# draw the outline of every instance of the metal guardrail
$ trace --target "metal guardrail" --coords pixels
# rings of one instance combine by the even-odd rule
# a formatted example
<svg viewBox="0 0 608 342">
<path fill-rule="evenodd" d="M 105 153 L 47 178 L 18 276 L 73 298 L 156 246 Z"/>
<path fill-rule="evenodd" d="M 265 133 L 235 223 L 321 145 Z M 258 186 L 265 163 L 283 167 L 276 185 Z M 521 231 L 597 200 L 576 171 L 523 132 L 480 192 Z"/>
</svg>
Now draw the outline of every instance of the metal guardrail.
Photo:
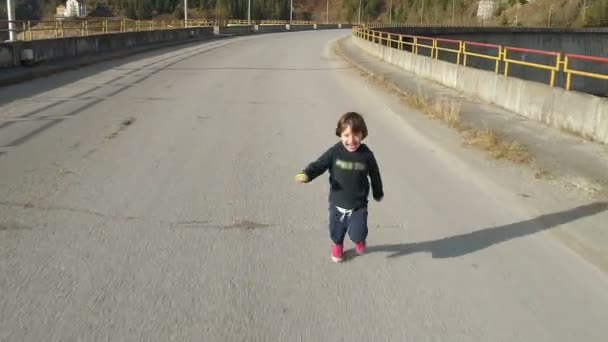
<svg viewBox="0 0 608 342">
<path fill-rule="evenodd" d="M 419 49 L 423 48 L 430 51 L 430 58 L 438 59 L 439 52 L 448 52 L 457 55 L 456 64 L 466 66 L 468 58 L 475 57 L 495 61 L 495 73 L 499 72 L 501 63 L 504 67 L 504 75 L 509 76 L 509 65 L 515 64 L 537 69 L 550 71 L 550 86 L 554 88 L 557 72 L 563 71 L 566 75 L 565 90 L 571 90 L 572 75 L 608 80 L 608 74 L 598 73 L 572 68 L 572 60 L 580 60 L 589 62 L 602 63 L 608 66 L 608 58 L 571 54 L 562 54 L 558 52 L 523 48 L 457 40 L 391 33 L 359 27 L 353 27 L 352 31 L 355 36 L 372 42 L 401 50 L 407 45 L 411 47 L 411 51 L 415 54 L 420 54 Z M 548 57 L 552 57 L 552 62 L 548 64 L 527 61 L 514 58 L 514 53 L 522 53 Z M 496 52 L 491 54 L 473 50 L 477 47 Z M 446 42 L 456 46 L 452 48 L 445 47 Z"/>
<path fill-rule="evenodd" d="M 157 21 L 153 20 L 148 21 L 142 20 L 114 19 L 96 19 L 94 20 L 66 20 L 44 21 L 13 21 L 15 28 L 17 39 L 27 41 L 44 39 L 85 36 L 100 34 L 143 31 L 173 29 L 188 27 L 205 27 L 217 25 L 217 21 L 213 20 L 200 19 L 182 20 L 161 20 Z M 8 20 L 0 20 L 0 26 L 9 26 L 1 24 L 8 24 Z M 9 31 L 8 27 L 7 29 L 0 29 L 0 33 Z"/>
<path fill-rule="evenodd" d="M 608 64 L 608 58 L 581 55 L 571 54 L 566 54 L 563 62 L 564 66 L 564 71 L 567 74 L 566 89 L 570 91 L 572 75 L 576 75 L 583 76 L 608 80 L 608 75 L 600 74 L 593 73 L 585 71 L 573 69 L 570 68 L 570 60 L 583 60 L 595 62 L 600 63 L 604 63 Z"/>
<path fill-rule="evenodd" d="M 462 52 L 464 56 L 463 66 L 467 66 L 467 60 L 469 56 L 471 56 L 495 61 L 495 71 L 497 74 L 499 69 L 501 58 L 501 46 L 494 44 L 481 43 L 475 42 L 463 41 L 462 48 Z M 496 55 L 485 54 L 482 52 L 477 52 L 472 50 L 473 48 L 477 48 L 496 49 Z"/>
<path fill-rule="evenodd" d="M 44 21 L 11 21 L 14 25 L 17 39 L 26 41 L 44 39 L 85 36 L 100 34 L 143 31 L 171 29 L 175 29 L 189 27 L 203 27 L 233 25 L 285 25 L 290 23 L 289 20 L 262 20 L 232 19 L 224 20 L 200 19 L 176 20 L 149 20 L 109 19 L 96 19 L 76 20 L 64 19 L 66 20 Z M 0 36 L 3 32 L 8 36 L 9 28 L 3 28 L 4 26 L 8 27 L 9 20 L 0 20 Z M 303 25 L 326 24 L 309 21 L 292 21 L 291 24 L 296 25 Z M 351 24 L 349 23 L 328 23 L 331 24 Z"/>
<path fill-rule="evenodd" d="M 503 60 L 505 63 L 505 67 L 504 72 L 505 76 L 508 76 L 509 66 L 510 63 L 548 70 L 551 72 L 550 85 L 553 87 L 555 84 L 556 73 L 559 72 L 560 63 L 561 59 L 561 53 L 557 52 L 529 49 L 525 48 L 511 47 L 507 46 L 503 48 Z M 508 56 L 509 51 L 514 52 L 519 52 L 526 53 L 534 55 L 538 55 L 549 56 L 555 57 L 555 61 L 553 64 L 549 65 L 541 63 L 529 62 L 513 59 Z"/>
<path fill-rule="evenodd" d="M 463 47 L 463 42 L 458 40 L 449 39 L 441 38 L 435 38 L 435 59 L 438 59 L 439 55 L 439 52 L 442 51 L 454 53 L 457 55 L 457 64 L 460 64 L 461 56 L 460 51 L 462 51 Z M 457 44 L 458 48 L 458 49 L 451 48 L 445 47 L 440 46 L 440 43 L 444 43 Z"/>
</svg>

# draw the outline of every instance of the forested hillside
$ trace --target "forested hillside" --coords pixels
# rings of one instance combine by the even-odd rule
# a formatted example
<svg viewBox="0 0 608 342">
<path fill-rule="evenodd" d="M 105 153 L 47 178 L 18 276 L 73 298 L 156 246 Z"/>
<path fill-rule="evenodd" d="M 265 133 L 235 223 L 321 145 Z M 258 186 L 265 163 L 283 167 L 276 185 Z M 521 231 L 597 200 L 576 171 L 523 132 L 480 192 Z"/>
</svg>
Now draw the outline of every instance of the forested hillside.
<svg viewBox="0 0 608 342">
<path fill-rule="evenodd" d="M 329 20 L 358 22 L 359 17 L 359 5 L 361 1 L 361 20 L 365 22 L 445 24 L 471 24 L 477 22 L 477 0 L 294 0 L 294 20 L 325 20 L 327 1 L 329 1 Z M 608 26 L 608 0 L 534 0 L 528 4 L 528 0 L 499 0 L 500 4 L 496 9 L 494 18 L 489 22 L 497 25 L 552 26 Z M 134 19 L 171 18 L 183 18 L 183 0 L 90 0 L 86 2 L 89 12 L 99 6 L 110 9 L 114 15 Z M 247 0 L 188 0 L 189 18 L 247 18 Z M 66 3 L 61 0 L 14 0 L 16 4 L 16 16 L 20 20 L 52 19 L 57 5 Z M 252 19 L 289 19 L 290 0 L 251 0 L 252 8 Z M 6 0 L 0 0 L 0 15 L 6 19 Z"/>
</svg>

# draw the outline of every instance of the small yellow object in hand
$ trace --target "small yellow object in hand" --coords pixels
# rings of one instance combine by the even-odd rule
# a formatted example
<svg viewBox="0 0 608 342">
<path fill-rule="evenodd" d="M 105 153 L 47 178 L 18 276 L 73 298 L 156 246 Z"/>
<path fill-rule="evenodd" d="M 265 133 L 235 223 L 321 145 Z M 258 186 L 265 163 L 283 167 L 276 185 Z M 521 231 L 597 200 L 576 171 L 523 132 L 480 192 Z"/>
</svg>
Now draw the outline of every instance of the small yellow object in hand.
<svg viewBox="0 0 608 342">
<path fill-rule="evenodd" d="M 300 183 L 304 183 L 308 182 L 308 178 L 305 173 L 300 173 L 296 175 L 296 181 Z"/>
</svg>

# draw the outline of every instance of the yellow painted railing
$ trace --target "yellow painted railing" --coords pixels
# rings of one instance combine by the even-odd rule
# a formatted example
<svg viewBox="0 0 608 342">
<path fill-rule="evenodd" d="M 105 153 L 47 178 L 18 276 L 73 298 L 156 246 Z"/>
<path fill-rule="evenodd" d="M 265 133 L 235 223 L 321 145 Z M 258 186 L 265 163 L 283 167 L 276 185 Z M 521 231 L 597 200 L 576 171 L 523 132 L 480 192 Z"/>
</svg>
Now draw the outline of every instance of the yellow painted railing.
<svg viewBox="0 0 608 342">
<path fill-rule="evenodd" d="M 13 21 L 18 40 L 32 40 L 56 38 L 84 36 L 100 34 L 141 31 L 155 30 L 174 29 L 188 27 L 207 27 L 219 25 L 284 25 L 289 24 L 289 20 L 262 20 L 230 19 L 221 21 L 208 19 L 170 20 L 152 20 L 148 21 L 142 20 L 116 19 L 101 19 L 73 20 L 65 19 L 67 20 L 43 21 Z M 295 25 L 304 25 L 323 24 L 322 22 L 302 21 L 291 21 Z M 8 32 L 8 28 L 1 28 L 8 26 L 8 20 L 0 20 L 0 33 L 4 32 Z M 329 23 L 332 24 L 348 24 L 346 23 Z"/>
<path fill-rule="evenodd" d="M 187 24 L 188 27 L 200 27 L 213 26 L 217 24 L 215 20 L 196 19 L 186 21 L 182 20 L 153 20 L 149 21 L 139 20 L 117 19 L 98 19 L 93 20 L 68 20 L 46 21 L 13 21 L 18 40 L 32 40 L 95 35 L 100 34 L 168 29 L 184 28 Z M 0 20 L 0 27 L 8 22 Z M 7 31 L 9 29 L 0 29 L 0 32 Z"/>
<path fill-rule="evenodd" d="M 542 70 L 550 71 L 550 86 L 555 86 L 556 77 L 562 67 L 566 77 L 566 89 L 571 90 L 572 79 L 573 75 L 598 79 L 608 80 L 608 74 L 580 70 L 572 67 L 572 61 L 575 60 L 605 64 L 608 70 L 608 58 L 570 54 L 562 54 L 557 52 L 523 48 L 457 40 L 391 33 L 354 26 L 352 30 L 354 36 L 376 43 L 401 50 L 405 50 L 404 46 L 409 46 L 408 50 L 415 54 L 421 54 L 420 47 L 429 52 L 430 58 L 438 59 L 440 52 L 456 54 L 456 64 L 467 66 L 468 58 L 475 57 L 495 61 L 494 72 L 499 73 L 501 63 L 504 67 L 504 75 L 509 76 L 510 65 L 514 64 Z M 531 62 L 513 57 L 518 53 L 543 56 L 547 59 L 551 59 L 550 63 Z M 476 51 L 481 48 L 492 52 Z"/>
<path fill-rule="evenodd" d="M 501 48 L 499 45 L 482 43 L 463 41 L 462 48 L 462 53 L 464 57 L 463 64 L 465 67 L 467 64 L 468 56 L 472 56 L 484 59 L 493 60 L 495 61 L 495 73 L 498 73 L 499 68 L 501 59 Z M 491 49 L 496 51 L 496 55 L 486 54 L 482 52 L 475 52 L 473 49 L 476 48 L 482 48 Z"/>
<path fill-rule="evenodd" d="M 594 62 L 608 64 L 608 58 L 571 54 L 565 54 L 564 65 L 564 71 L 567 74 L 566 89 L 569 90 L 571 89 L 571 83 L 572 75 L 576 75 L 583 76 L 608 80 L 608 75 L 602 74 L 593 73 L 580 70 L 572 69 L 571 70 L 570 61 L 575 60 L 582 60 Z"/>
<path fill-rule="evenodd" d="M 521 65 L 548 70 L 551 72 L 550 85 L 553 87 L 555 84 L 556 73 L 559 72 L 560 63 L 561 59 L 561 55 L 559 52 L 545 51 L 514 47 L 503 47 L 503 60 L 505 64 L 504 72 L 505 76 L 508 76 L 509 66 L 511 64 L 516 64 Z M 527 53 L 535 55 L 539 55 L 550 56 L 555 58 L 555 62 L 549 65 L 541 63 L 536 63 L 513 59 L 509 57 L 509 52 L 514 52 Z"/>
<path fill-rule="evenodd" d="M 463 42 L 458 40 L 447 39 L 441 38 L 435 38 L 435 59 L 438 59 L 439 56 L 439 52 L 442 51 L 448 52 L 456 54 L 457 58 L 457 64 L 460 64 L 461 54 L 462 49 L 463 51 Z M 458 47 L 458 49 L 441 46 L 442 43 L 448 43 L 452 45 L 452 47 L 455 43 Z"/>
</svg>

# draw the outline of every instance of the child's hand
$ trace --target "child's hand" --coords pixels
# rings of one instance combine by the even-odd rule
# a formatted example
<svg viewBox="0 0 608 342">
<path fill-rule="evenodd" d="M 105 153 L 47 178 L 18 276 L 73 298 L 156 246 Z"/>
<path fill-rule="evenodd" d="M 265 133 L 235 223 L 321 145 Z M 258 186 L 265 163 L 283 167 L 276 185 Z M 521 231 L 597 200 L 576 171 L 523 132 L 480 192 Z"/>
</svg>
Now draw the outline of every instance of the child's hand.
<svg viewBox="0 0 608 342">
<path fill-rule="evenodd" d="M 306 183 L 308 182 L 308 178 L 306 174 L 302 173 L 298 173 L 295 178 L 297 182 L 303 184 L 301 183 Z"/>
</svg>

